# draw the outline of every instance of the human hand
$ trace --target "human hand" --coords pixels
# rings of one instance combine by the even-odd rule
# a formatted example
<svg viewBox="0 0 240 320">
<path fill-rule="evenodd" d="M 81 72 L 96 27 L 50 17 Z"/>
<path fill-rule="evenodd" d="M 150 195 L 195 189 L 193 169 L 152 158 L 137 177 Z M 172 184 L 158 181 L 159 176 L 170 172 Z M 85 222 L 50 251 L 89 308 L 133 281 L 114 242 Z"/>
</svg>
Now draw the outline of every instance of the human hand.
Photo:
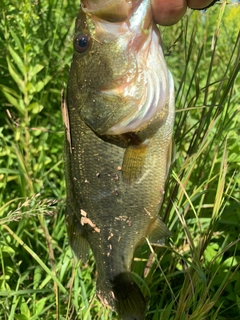
<svg viewBox="0 0 240 320">
<path fill-rule="evenodd" d="M 152 4 L 154 18 L 156 23 L 157 23 L 164 26 L 169 26 L 174 24 L 180 20 L 183 16 L 185 13 L 187 9 L 187 7 L 198 10 L 203 9 L 217 1 L 209 0 L 151 0 Z"/>
</svg>

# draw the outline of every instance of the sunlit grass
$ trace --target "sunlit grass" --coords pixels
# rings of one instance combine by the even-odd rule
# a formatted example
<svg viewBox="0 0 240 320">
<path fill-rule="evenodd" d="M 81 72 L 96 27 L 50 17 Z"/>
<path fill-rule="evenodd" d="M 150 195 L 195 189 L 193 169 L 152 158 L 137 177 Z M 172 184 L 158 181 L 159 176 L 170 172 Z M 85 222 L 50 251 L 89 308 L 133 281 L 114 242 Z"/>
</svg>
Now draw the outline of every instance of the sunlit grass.
<svg viewBox="0 0 240 320">
<path fill-rule="evenodd" d="M 176 89 L 175 156 L 170 177 L 167 183 L 164 203 L 160 213 L 174 235 L 161 247 L 155 247 L 148 243 L 137 253 L 133 263 L 133 274 L 148 301 L 147 319 L 160 320 L 240 319 L 240 195 L 239 191 L 240 175 L 239 113 L 240 107 L 240 44 L 239 25 L 240 5 L 228 5 L 224 2 L 209 9 L 206 13 L 189 11 L 183 20 L 171 28 L 161 28 L 167 63 L 174 77 Z M 71 37 L 78 8 L 78 1 L 72 2 L 56 0 L 34 2 L 27 0 L 21 2 L 4 0 L 1 5 L 0 38 L 0 191 L 0 319 L 68 319 L 95 320 L 118 319 L 114 312 L 102 307 L 95 294 L 96 274 L 94 259 L 91 253 L 86 264 L 75 260 L 69 247 L 64 222 L 65 187 L 63 165 L 63 127 L 60 110 L 60 96 L 63 83 L 67 81 L 72 49 Z"/>
</svg>

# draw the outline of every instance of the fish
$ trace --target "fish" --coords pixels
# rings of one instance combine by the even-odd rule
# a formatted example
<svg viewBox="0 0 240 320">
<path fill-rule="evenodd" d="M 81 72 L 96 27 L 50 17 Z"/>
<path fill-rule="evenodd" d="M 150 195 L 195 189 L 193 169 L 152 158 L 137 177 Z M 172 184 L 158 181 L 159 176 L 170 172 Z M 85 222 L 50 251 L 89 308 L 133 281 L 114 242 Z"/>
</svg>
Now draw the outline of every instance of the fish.
<svg viewBox="0 0 240 320">
<path fill-rule="evenodd" d="M 172 234 L 160 218 L 159 213 L 163 200 L 165 183 L 171 163 L 173 126 L 175 113 L 174 90 L 173 78 L 167 67 L 163 53 L 159 31 L 153 19 L 150 0 L 86 0 L 81 2 L 76 20 L 73 44 L 73 55 L 69 75 L 66 98 L 62 97 L 62 107 L 65 129 L 65 145 L 64 149 L 66 184 L 66 224 L 69 242 L 77 258 L 86 261 L 91 247 L 96 263 L 97 277 L 96 289 L 97 297 L 103 305 L 116 311 L 122 320 L 144 320 L 146 311 L 146 300 L 131 274 L 131 265 L 136 249 L 146 242 L 147 237 L 151 243 L 159 244 Z"/>
</svg>

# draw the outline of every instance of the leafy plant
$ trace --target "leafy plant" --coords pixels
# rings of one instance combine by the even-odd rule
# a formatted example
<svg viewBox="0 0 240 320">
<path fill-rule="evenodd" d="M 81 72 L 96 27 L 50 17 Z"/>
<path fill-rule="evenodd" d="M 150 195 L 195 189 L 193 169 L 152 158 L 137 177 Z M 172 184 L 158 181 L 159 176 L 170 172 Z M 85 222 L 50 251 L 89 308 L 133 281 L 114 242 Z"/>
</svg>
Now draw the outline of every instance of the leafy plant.
<svg viewBox="0 0 240 320">
<path fill-rule="evenodd" d="M 167 63 L 174 77 L 176 86 L 175 159 L 166 189 L 165 200 L 160 214 L 173 232 L 173 238 L 161 247 L 154 247 L 149 243 L 137 253 L 133 263 L 133 274 L 148 300 L 147 319 L 164 320 L 240 319 L 240 252 L 239 248 L 240 220 L 240 200 L 239 187 L 240 179 L 239 112 L 240 90 L 239 70 L 240 64 L 239 4 L 223 2 L 204 12 L 190 12 L 175 26 L 161 29 Z M 0 25 L 0 235 L 0 319 L 117 319 L 116 313 L 102 307 L 95 294 L 96 275 L 94 259 L 91 253 L 87 264 L 75 260 L 69 247 L 64 222 L 64 207 L 65 189 L 63 163 L 63 127 L 60 110 L 60 94 L 63 83 L 67 81 L 72 51 L 72 35 L 79 1 L 55 0 L 23 1 L 3 0 L 0 5 L 1 14 Z"/>
</svg>

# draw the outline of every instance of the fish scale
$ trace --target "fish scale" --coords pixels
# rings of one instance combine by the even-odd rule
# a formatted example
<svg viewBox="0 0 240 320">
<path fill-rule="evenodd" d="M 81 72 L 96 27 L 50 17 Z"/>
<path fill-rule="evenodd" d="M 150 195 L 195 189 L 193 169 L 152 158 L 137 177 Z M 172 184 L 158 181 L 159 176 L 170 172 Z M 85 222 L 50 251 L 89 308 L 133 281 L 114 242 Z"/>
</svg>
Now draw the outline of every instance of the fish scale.
<svg viewBox="0 0 240 320">
<path fill-rule="evenodd" d="M 90 244 L 97 264 L 98 276 L 98 291 L 103 303 L 115 309 L 115 301 L 111 295 L 113 278 L 121 272 L 129 272 L 134 252 L 136 248 L 148 234 L 148 229 L 151 229 L 152 218 L 157 216 L 162 200 L 166 171 L 166 153 L 168 152 L 171 129 L 169 124 L 169 140 L 163 144 L 162 139 L 166 133 L 162 134 L 164 127 L 153 137 L 146 156 L 141 180 L 131 184 L 124 182 L 122 173 L 119 169 L 122 165 L 125 149 L 104 141 L 94 134 L 80 119 L 72 115 L 70 99 L 69 108 L 69 115 L 71 126 L 71 133 L 72 153 L 66 151 L 67 157 L 66 161 L 67 173 L 67 189 L 72 191 L 68 194 L 67 207 L 79 221 L 81 217 L 81 209 L 86 212 L 87 216 L 101 232 L 96 232 L 88 225 L 88 229 L 80 232 Z M 80 241 L 80 247 L 75 252 L 79 258 L 82 254 Z M 72 233 L 73 227 L 68 227 L 68 233 Z M 86 226 L 80 225 L 78 229 L 82 229 Z M 69 148 L 67 142 L 65 148 Z"/>
<path fill-rule="evenodd" d="M 97 295 L 103 305 L 110 307 L 119 313 L 120 319 L 127 320 L 143 320 L 146 306 L 145 300 L 139 288 L 132 279 L 131 272 L 131 264 L 136 248 L 144 242 L 147 236 L 154 243 L 160 243 L 163 237 L 170 236 L 170 232 L 158 216 L 164 193 L 164 186 L 170 164 L 171 154 L 171 144 L 174 116 L 174 92 L 171 74 L 167 71 L 166 75 L 168 86 L 167 103 L 149 120 L 147 124 L 135 131 L 122 133 L 108 135 L 109 121 L 119 123 L 120 132 L 123 118 L 131 108 L 133 101 L 128 102 L 120 89 L 120 96 L 102 91 L 102 83 L 108 84 L 108 81 L 101 80 L 99 86 L 97 81 L 94 77 L 94 72 L 99 66 L 102 57 L 110 59 L 105 61 L 108 65 L 108 69 L 101 71 L 103 76 L 108 76 L 108 70 L 112 68 L 115 72 L 110 72 L 111 77 L 116 73 L 125 53 L 113 55 L 118 61 L 112 60 L 103 43 L 93 41 L 90 48 L 83 55 L 75 51 L 69 77 L 66 104 L 64 101 L 65 145 L 65 159 L 67 196 L 66 211 L 66 224 L 70 243 L 77 257 L 86 260 L 90 246 L 96 261 L 97 275 Z M 91 35 L 94 29 L 94 23 L 86 30 L 88 18 L 81 7 L 76 24 L 76 35 L 79 40 L 79 32 L 87 32 Z M 107 49 L 120 50 L 115 41 L 106 43 Z M 118 86 L 120 79 L 124 79 L 125 73 L 116 80 Z M 89 113 L 89 109 L 93 108 L 95 103 L 94 114 Z M 86 63 L 91 60 L 87 71 Z M 129 65 L 137 65 L 135 61 Z M 140 92 L 138 86 L 135 92 Z M 94 37 L 98 36 L 94 30 Z M 117 63 L 117 69 L 113 68 Z M 137 121 L 141 124 L 141 118 Z"/>
</svg>

